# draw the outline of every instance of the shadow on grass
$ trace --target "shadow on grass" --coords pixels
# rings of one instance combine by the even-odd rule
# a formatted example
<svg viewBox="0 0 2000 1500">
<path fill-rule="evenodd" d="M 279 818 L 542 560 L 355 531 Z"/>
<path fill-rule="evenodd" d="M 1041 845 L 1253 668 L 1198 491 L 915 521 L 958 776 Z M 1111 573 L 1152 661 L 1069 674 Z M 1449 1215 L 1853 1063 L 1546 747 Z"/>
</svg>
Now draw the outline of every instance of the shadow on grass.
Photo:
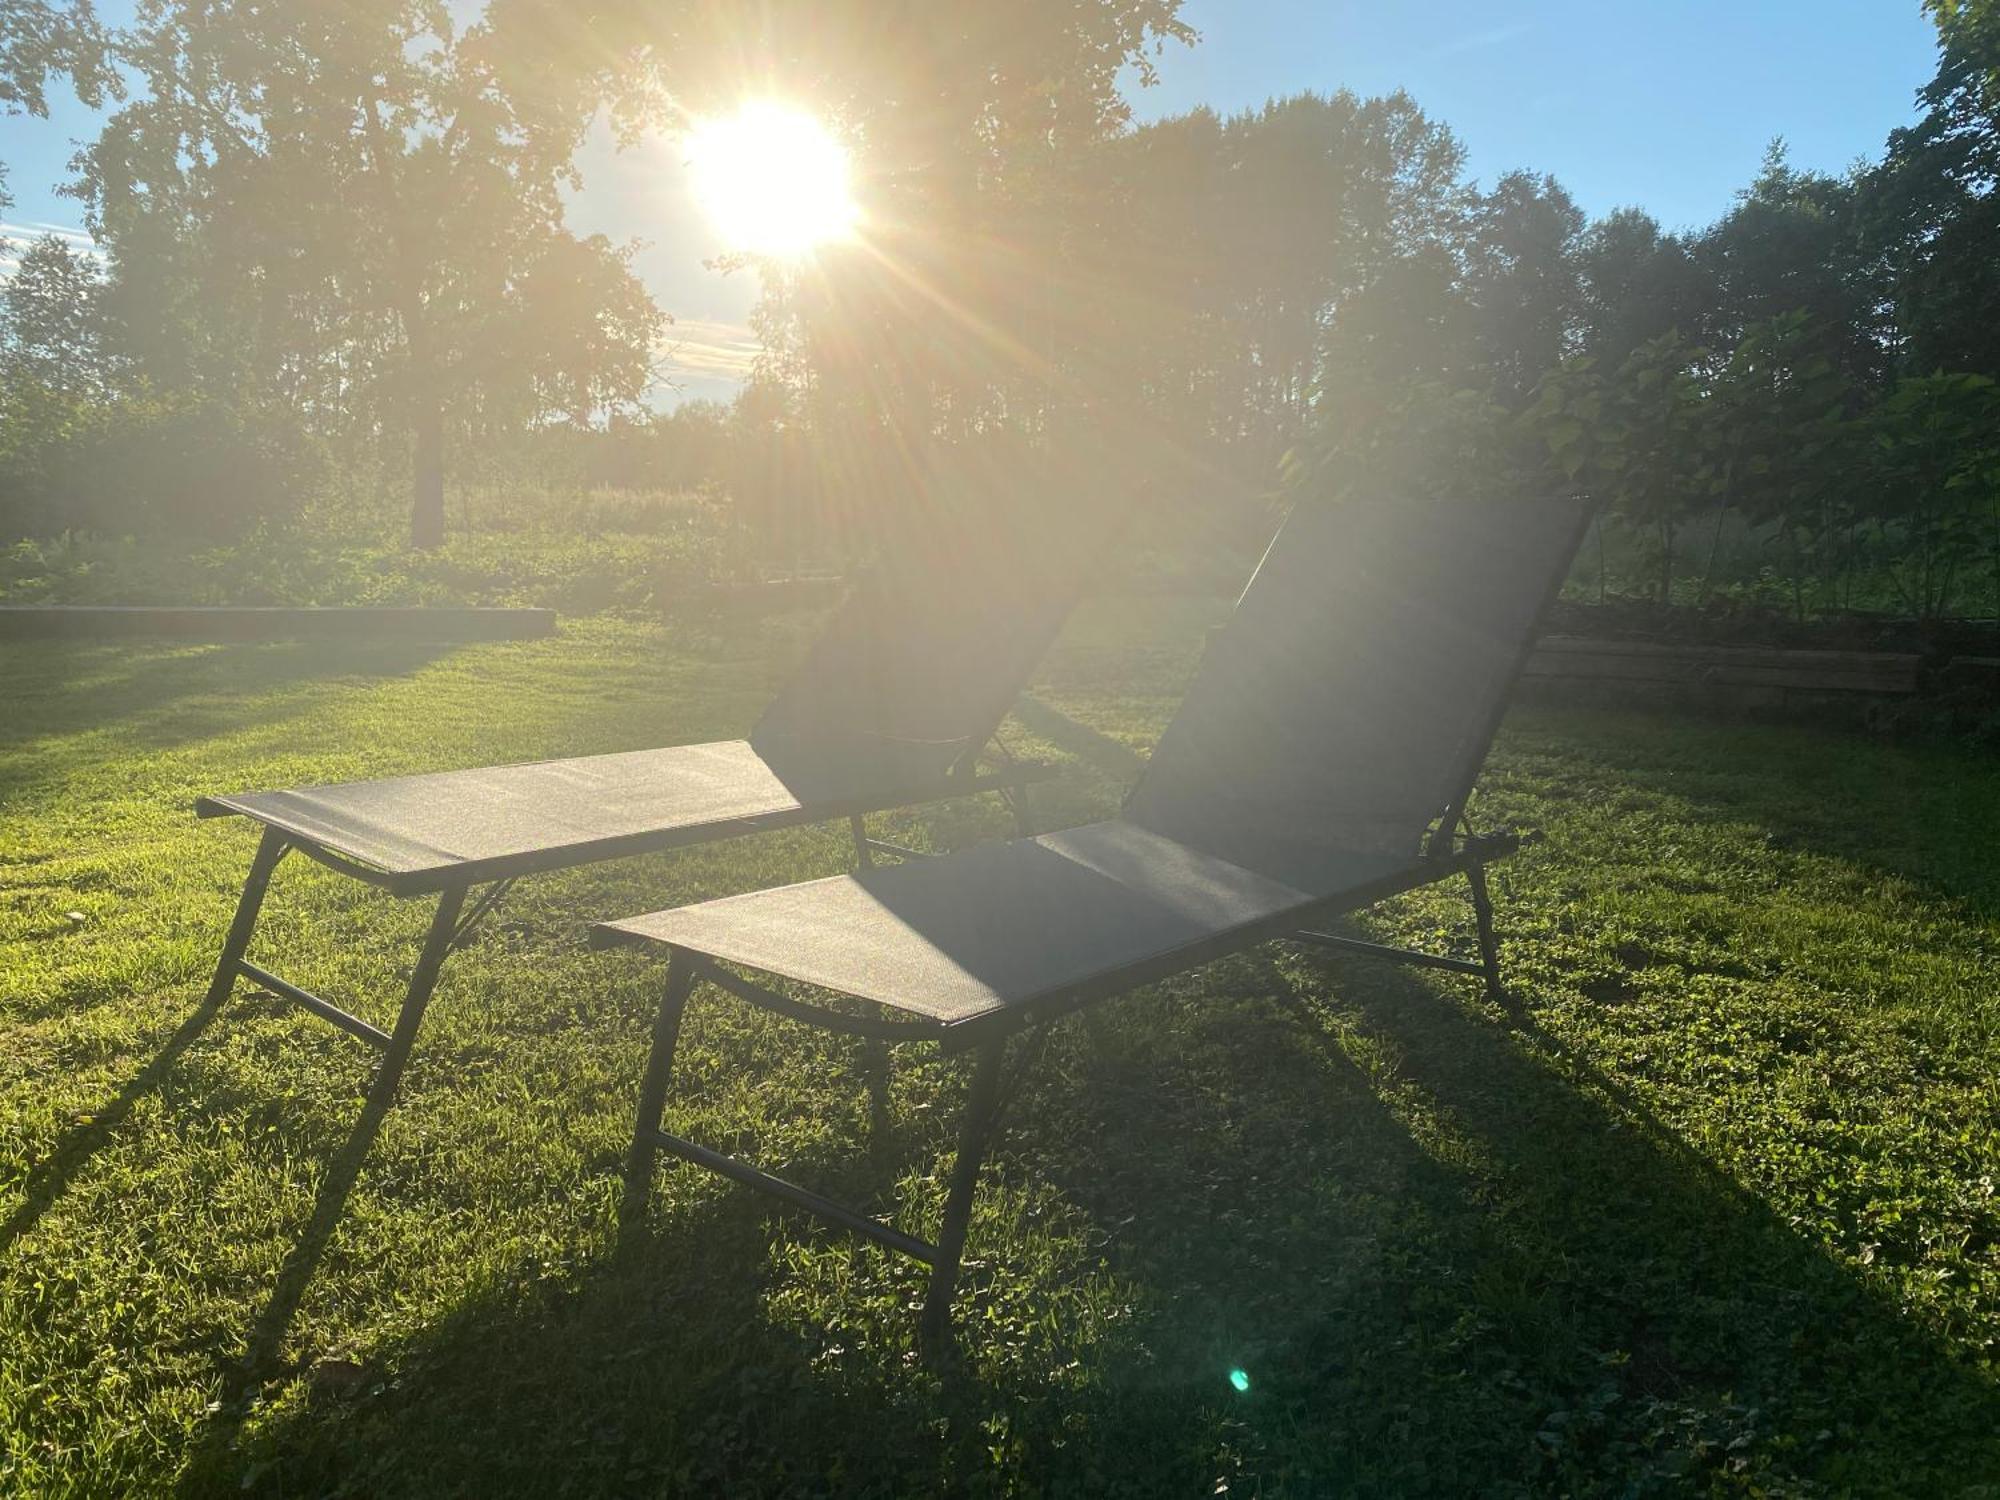
<svg viewBox="0 0 2000 1500">
<path fill-rule="evenodd" d="M 46 737 L 130 723 L 146 745 L 156 746 L 148 729 L 170 729 L 184 700 L 227 695 L 213 712 L 190 715 L 191 736 L 239 727 L 241 700 L 314 679 L 341 676 L 389 676 L 409 674 L 459 647 L 434 641 L 358 640 L 321 642 L 289 641 L 201 644 L 187 643 L 47 643 L 31 653 L 8 651 L 7 671 L 14 697 L 34 701 L 35 713 L 12 718 L 0 732 L 0 749 L 12 750 Z M 171 733 L 157 747 L 179 742 Z"/>
<path fill-rule="evenodd" d="M 124 754 L 148 754 L 175 750 L 214 737 L 281 723 L 302 711 L 290 690 L 331 678 L 406 676 L 456 648 L 435 642 L 360 641 L 247 643 L 173 648 L 139 643 L 117 646 L 99 643 L 60 645 L 38 652 L 32 661 L 6 663 L 17 709 L 0 729 L 0 801 L 26 812 L 25 795 L 46 785 L 57 789 L 77 766 L 98 767 L 107 759 L 104 748 L 79 750 L 72 737 L 109 732 L 124 742 Z"/>
<path fill-rule="evenodd" d="M 2000 915 L 2000 861 L 1994 860 L 1988 830 L 2000 825 L 2000 789 L 1990 750 L 1945 739 L 1892 738 L 1855 731 L 1676 718 L 1633 710 L 1619 715 L 1587 715 L 1574 710 L 1537 709 L 1522 718 L 1523 734 L 1508 747 L 1535 756 L 1559 740 L 1562 773 L 1545 778 L 1564 797 L 1609 798 L 1636 793 L 1682 805 L 1695 823 L 1752 825 L 1761 829 L 1774 853 L 1803 849 L 1906 879 L 1929 893 L 1963 905 L 1988 921 Z M 1574 772 L 1580 764 L 1603 774 L 1597 786 L 1582 783 Z M 1586 726 L 1583 732 L 1564 732 L 1572 723 Z"/>
<path fill-rule="evenodd" d="M 15 700 L 31 705 L 0 728 L 0 798 L 7 798 L 66 767 L 73 755 L 64 742 L 72 735 L 113 730 L 139 752 L 170 751 L 212 737 L 279 722 L 296 714 L 300 705 L 284 690 L 331 678 L 406 676 L 457 648 L 448 644 L 418 641 L 240 643 L 199 646 L 68 644 L 41 651 L 31 663 L 7 663 Z"/>
<path fill-rule="evenodd" d="M 2000 1395 L 1984 1377 L 1547 1039 L 1472 1006 L 1462 993 L 1393 971 L 1274 949 L 1232 960 L 1067 1023 L 1015 1111 L 985 1193 L 1051 1184 L 1083 1231 L 1072 1265 L 1050 1259 L 1032 1206 L 1004 1239 L 973 1229 L 983 1264 L 961 1305 L 968 1369 L 941 1379 L 909 1362 L 916 1276 L 883 1280 L 873 1251 L 807 1253 L 798 1220 L 772 1238 L 765 1200 L 731 1190 L 667 1217 L 629 1260 L 607 1256 L 560 1280 L 527 1278 L 467 1303 L 414 1339 L 377 1353 L 357 1390 L 306 1394 L 267 1416 L 241 1446 L 212 1440 L 186 1474 L 185 1493 L 930 1493 L 989 1485 L 1084 1493 L 1667 1493 L 1692 1488 L 1960 1491 L 2000 1470 Z"/>
<path fill-rule="evenodd" d="M 1022 694 L 1016 701 L 1013 714 L 1023 725 L 1115 783 L 1127 785 L 1136 779 L 1145 766 L 1145 758 L 1120 741 L 1079 722 L 1032 695 Z"/>
<path fill-rule="evenodd" d="M 99 1150 L 106 1146 L 140 1100 L 162 1085 L 185 1052 L 215 1020 L 224 1006 L 204 998 L 161 1047 L 159 1052 L 112 1099 L 67 1133 L 26 1176 L 21 1205 L 0 1224 L 0 1256 L 4 1256 L 19 1238 L 31 1230 Z"/>
</svg>

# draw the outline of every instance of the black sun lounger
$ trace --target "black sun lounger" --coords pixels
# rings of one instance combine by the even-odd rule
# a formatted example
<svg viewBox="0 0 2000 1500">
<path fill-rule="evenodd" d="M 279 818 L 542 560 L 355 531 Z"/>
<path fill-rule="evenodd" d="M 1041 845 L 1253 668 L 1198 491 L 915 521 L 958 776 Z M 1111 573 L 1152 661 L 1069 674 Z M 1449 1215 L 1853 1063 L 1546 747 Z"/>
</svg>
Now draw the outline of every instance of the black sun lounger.
<svg viewBox="0 0 2000 1500">
<path fill-rule="evenodd" d="M 932 1266 L 923 1331 L 933 1345 L 945 1331 L 981 1156 L 993 1120 L 1003 1045 L 1011 1032 L 1269 939 L 1285 938 L 1478 974 L 1498 994 L 1498 953 L 1482 867 L 1516 848 L 1518 838 L 1461 831 L 1465 806 L 1544 607 L 1566 573 L 1583 529 L 1585 506 L 1565 499 L 1501 507 L 1429 502 L 1303 505 L 1285 522 L 1117 819 L 1062 832 L 597 925 L 596 942 L 663 944 L 671 955 L 628 1168 L 627 1214 L 642 1211 L 655 1150 L 665 1150 L 776 1195 Z M 789 1018 L 863 1036 L 979 1048 L 938 1243 L 927 1242 L 661 1128 L 678 1031 L 690 995 L 701 980 Z M 1327 918 L 1459 873 L 1468 877 L 1478 922 L 1479 962 L 1384 947 L 1315 930 Z M 745 969 L 875 1004 L 870 1014 L 839 1013 L 749 981 Z"/>
<path fill-rule="evenodd" d="M 1074 523 L 1070 549 L 1052 549 L 1028 507 L 962 522 L 938 517 L 924 537 L 872 571 L 844 602 L 798 672 L 746 739 L 197 800 L 198 816 L 244 815 L 265 826 L 205 1003 L 219 1007 L 239 976 L 286 998 L 383 1051 L 372 1102 L 385 1102 L 396 1086 L 444 960 L 520 876 L 830 819 L 849 818 L 860 864 L 895 848 L 867 835 L 864 813 L 991 790 L 1009 800 L 1025 833 L 1025 787 L 1051 774 L 1046 767 L 1011 761 L 982 770 L 979 758 L 1069 611 L 1096 550 Z M 270 877 L 281 859 L 291 850 L 397 896 L 437 895 L 436 910 L 391 1033 L 244 958 Z M 488 886 L 467 909 L 469 892 Z"/>
</svg>

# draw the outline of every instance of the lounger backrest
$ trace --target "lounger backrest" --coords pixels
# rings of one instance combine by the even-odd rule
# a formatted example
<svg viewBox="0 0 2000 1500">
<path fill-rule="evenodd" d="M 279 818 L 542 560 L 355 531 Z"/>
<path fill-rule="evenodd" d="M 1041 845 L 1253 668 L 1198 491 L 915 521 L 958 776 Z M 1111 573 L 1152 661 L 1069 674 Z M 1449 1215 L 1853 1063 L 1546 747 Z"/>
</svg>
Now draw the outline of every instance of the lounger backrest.
<svg viewBox="0 0 2000 1500">
<path fill-rule="evenodd" d="M 1227 625 L 1212 638 L 1203 665 L 1126 806 L 1126 818 L 1228 858 L 1261 840 L 1415 855 L 1431 823 L 1464 804 L 1545 605 L 1568 571 L 1585 522 L 1585 504 L 1564 498 L 1516 504 L 1377 500 L 1301 504 L 1282 526 Z"/>
<path fill-rule="evenodd" d="M 1062 626 L 1098 557 L 1110 522 L 1105 516 L 1054 518 L 1037 502 L 980 514 L 941 514 L 930 517 L 858 580 L 795 676 L 771 704 L 751 735 L 753 746 L 788 780 L 797 779 L 819 797 L 837 797 L 846 786 L 910 785 L 971 767 Z"/>
</svg>

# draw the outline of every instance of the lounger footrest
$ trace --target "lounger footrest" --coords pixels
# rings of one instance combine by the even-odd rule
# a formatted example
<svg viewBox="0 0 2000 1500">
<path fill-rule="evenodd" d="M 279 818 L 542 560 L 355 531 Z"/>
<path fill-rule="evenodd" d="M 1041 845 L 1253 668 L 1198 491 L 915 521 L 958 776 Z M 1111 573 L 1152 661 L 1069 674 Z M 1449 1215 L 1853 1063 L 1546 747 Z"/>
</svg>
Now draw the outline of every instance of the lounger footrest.
<svg viewBox="0 0 2000 1500">
<path fill-rule="evenodd" d="M 1484 974 L 1485 966 L 1480 962 L 1375 943 L 1310 929 L 1298 929 L 1290 935 L 1297 941 L 1385 960 L 1476 975 Z"/>
<path fill-rule="evenodd" d="M 235 967 L 240 975 L 298 1005 L 376 1048 L 386 1050 L 392 1041 L 388 1033 L 269 971 L 245 960 L 238 960 Z"/>
<path fill-rule="evenodd" d="M 939 1253 L 937 1247 L 810 1190 L 784 1180 L 740 1160 L 660 1129 L 643 1129 L 638 1133 L 643 1141 L 738 1182 L 784 1200 L 838 1226 L 845 1228 L 928 1265 L 935 1263 Z"/>
</svg>

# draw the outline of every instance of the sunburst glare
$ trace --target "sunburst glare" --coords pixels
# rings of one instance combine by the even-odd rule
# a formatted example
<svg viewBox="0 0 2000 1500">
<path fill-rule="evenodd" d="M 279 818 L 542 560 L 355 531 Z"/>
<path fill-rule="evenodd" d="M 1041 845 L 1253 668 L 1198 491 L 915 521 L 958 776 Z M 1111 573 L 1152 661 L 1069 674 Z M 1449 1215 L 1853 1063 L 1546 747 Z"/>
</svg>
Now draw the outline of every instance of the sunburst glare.
<svg viewBox="0 0 2000 1500">
<path fill-rule="evenodd" d="M 798 109 L 772 101 L 752 101 L 730 115 L 697 122 L 687 135 L 686 146 L 694 194 L 731 251 L 784 258 L 800 256 L 820 245 L 850 237 L 860 217 L 852 195 L 847 152 L 818 119 Z"/>
</svg>

